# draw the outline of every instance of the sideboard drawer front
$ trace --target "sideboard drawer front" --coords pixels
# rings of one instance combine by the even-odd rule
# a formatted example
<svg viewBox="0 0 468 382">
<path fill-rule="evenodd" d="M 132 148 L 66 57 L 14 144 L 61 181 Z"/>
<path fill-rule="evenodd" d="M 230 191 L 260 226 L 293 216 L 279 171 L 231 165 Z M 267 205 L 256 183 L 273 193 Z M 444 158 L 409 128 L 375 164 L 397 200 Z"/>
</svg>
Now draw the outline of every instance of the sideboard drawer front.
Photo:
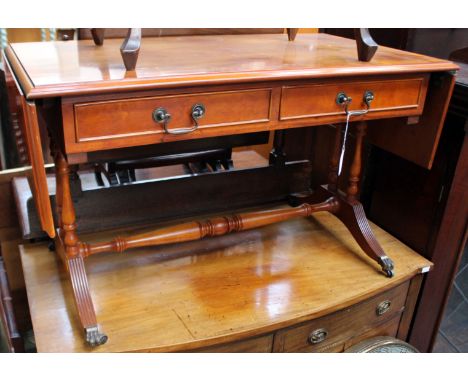
<svg viewBox="0 0 468 382">
<path fill-rule="evenodd" d="M 343 351 L 346 344 L 354 337 L 361 336 L 365 333 L 390 321 L 398 320 L 404 308 L 406 297 L 408 292 L 409 282 L 405 282 L 395 288 L 348 308 L 288 329 L 281 330 L 276 333 L 274 341 L 274 350 L 281 352 L 326 352 Z"/>
<path fill-rule="evenodd" d="M 280 118 L 283 121 L 302 119 L 310 119 L 314 120 L 327 119 L 336 120 L 337 117 L 345 115 L 343 106 L 337 104 L 336 100 L 339 93 L 343 92 L 352 99 L 349 110 L 361 110 L 366 108 L 363 98 L 366 91 L 371 91 L 375 97 L 370 106 L 370 110 L 366 118 L 388 117 L 420 114 L 423 110 L 428 78 L 427 76 L 420 76 L 396 80 L 380 80 L 329 82 L 309 85 L 287 86 L 282 88 Z"/>
<path fill-rule="evenodd" d="M 270 120 L 271 89 L 255 89 L 250 90 L 202 93 L 114 100 L 86 103 L 76 103 L 74 107 L 76 143 L 81 143 L 97 141 L 108 141 L 126 139 L 126 146 L 130 143 L 128 139 L 136 139 L 136 144 L 143 144 L 146 137 L 149 143 L 161 142 L 168 136 L 176 137 L 163 131 L 163 124 L 156 122 L 153 118 L 153 112 L 159 108 L 164 108 L 171 116 L 167 128 L 171 131 L 194 128 L 194 121 L 191 116 L 193 105 L 202 104 L 206 111 L 203 117 L 198 120 L 199 130 L 178 136 L 184 139 L 190 139 L 194 137 L 203 137 L 203 131 L 207 129 L 230 126 L 235 126 L 236 130 L 242 130 L 242 125 L 266 123 Z"/>
<path fill-rule="evenodd" d="M 215 345 L 213 346 L 195 350 L 195 351 L 200 352 L 207 353 L 268 353 L 272 351 L 273 338 L 273 334 L 269 334 L 271 335 L 267 335 L 255 338 L 251 338 L 244 340 L 234 342 L 221 345 Z"/>
</svg>

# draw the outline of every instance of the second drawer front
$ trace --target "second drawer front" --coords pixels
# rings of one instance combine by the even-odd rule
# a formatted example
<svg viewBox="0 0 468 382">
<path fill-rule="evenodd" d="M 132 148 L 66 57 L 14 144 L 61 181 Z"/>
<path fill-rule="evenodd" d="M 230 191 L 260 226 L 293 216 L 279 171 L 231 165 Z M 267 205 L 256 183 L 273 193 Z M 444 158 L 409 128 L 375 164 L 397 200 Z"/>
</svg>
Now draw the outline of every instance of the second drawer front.
<svg viewBox="0 0 468 382">
<path fill-rule="evenodd" d="M 258 337 L 221 345 L 217 345 L 200 349 L 194 350 L 197 352 L 220 353 L 263 353 L 272 351 L 273 338 L 272 334 L 264 336 Z"/>
<path fill-rule="evenodd" d="M 256 89 L 252 90 L 205 93 L 129 99 L 88 103 L 74 104 L 76 142 L 81 143 L 95 141 L 106 141 L 126 138 L 125 146 L 131 145 L 128 139 L 137 139 L 136 144 L 153 143 L 163 140 L 163 136 L 170 136 L 164 132 L 162 123 L 155 122 L 153 118 L 153 111 L 159 108 L 164 108 L 171 116 L 167 126 L 169 130 L 174 131 L 193 128 L 194 124 L 191 114 L 194 105 L 201 104 L 205 107 L 205 115 L 198 120 L 200 130 L 182 135 L 185 139 L 202 134 L 203 129 L 234 125 L 257 124 L 268 122 L 270 118 L 271 89 Z M 144 137 L 148 137 L 148 142 L 141 142 Z"/>
<path fill-rule="evenodd" d="M 382 324 L 392 318 L 399 317 L 403 310 L 408 290 L 409 282 L 407 282 L 373 298 L 344 310 L 316 319 L 304 324 L 291 328 L 281 330 L 276 333 L 274 341 L 274 351 L 279 352 L 311 352 L 332 351 L 338 349 L 344 349 L 345 343 L 355 336 L 359 336 L 373 328 Z M 390 306 L 386 310 L 386 301 L 390 302 Z"/>
<path fill-rule="evenodd" d="M 302 119 L 311 119 L 311 121 L 344 116 L 344 108 L 336 103 L 337 94 L 343 92 L 352 99 L 349 110 L 361 110 L 366 108 L 363 99 L 365 91 L 371 91 L 374 95 L 374 99 L 370 105 L 370 111 L 366 118 L 383 117 L 391 117 L 418 114 L 422 113 L 427 86 L 427 76 L 419 76 L 419 77 L 396 80 L 383 80 L 352 82 L 337 82 L 298 86 L 283 87 L 281 101 L 280 120 L 284 121 Z"/>
</svg>

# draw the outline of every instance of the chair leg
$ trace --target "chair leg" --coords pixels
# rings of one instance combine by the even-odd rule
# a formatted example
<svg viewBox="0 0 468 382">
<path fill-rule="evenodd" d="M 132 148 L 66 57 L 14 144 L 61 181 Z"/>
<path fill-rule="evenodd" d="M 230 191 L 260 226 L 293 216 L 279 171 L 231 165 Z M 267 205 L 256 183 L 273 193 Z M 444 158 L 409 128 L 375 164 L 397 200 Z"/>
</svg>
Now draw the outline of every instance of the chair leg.
<svg viewBox="0 0 468 382">
<path fill-rule="evenodd" d="M 295 39 L 299 29 L 297 28 L 287 28 L 288 40 L 290 41 L 294 41 Z"/>
<path fill-rule="evenodd" d="M 355 38 L 357 46 L 358 57 L 359 61 L 370 62 L 378 49 L 378 45 L 371 36 L 368 28 L 355 28 L 354 31 Z"/>
<path fill-rule="evenodd" d="M 91 31 L 93 39 L 95 44 L 99 46 L 102 46 L 104 41 L 104 33 L 105 29 L 103 28 L 92 28 Z"/>
<path fill-rule="evenodd" d="M 125 66 L 127 71 L 131 71 L 135 70 L 138 59 L 141 42 L 141 28 L 129 28 L 127 36 L 122 45 L 120 49 L 121 55 Z"/>
</svg>

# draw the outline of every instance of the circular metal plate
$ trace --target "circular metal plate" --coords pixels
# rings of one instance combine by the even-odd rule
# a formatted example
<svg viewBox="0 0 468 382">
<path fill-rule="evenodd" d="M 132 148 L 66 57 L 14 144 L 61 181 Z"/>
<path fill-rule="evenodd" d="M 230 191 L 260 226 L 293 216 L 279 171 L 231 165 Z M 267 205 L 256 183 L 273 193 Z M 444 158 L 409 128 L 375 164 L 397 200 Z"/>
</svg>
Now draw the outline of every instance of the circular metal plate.
<svg viewBox="0 0 468 382">
<path fill-rule="evenodd" d="M 376 337 L 363 341 L 349 348 L 344 352 L 348 353 L 419 353 L 419 351 L 411 345 L 405 342 L 392 337 Z"/>
</svg>

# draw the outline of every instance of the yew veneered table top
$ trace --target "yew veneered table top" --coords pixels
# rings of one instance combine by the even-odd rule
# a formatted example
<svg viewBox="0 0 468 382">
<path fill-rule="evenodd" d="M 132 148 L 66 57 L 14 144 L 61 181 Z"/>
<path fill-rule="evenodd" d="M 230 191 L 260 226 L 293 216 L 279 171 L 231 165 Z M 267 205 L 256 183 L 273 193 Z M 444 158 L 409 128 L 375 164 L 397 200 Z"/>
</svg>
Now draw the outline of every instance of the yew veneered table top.
<svg viewBox="0 0 468 382">
<path fill-rule="evenodd" d="M 355 41 L 325 34 L 298 34 L 295 41 L 289 42 L 285 34 L 260 34 L 253 35 L 178 36 L 143 39 L 136 71 L 126 73 L 119 49 L 122 39 L 107 39 L 101 47 L 95 46 L 92 40 L 59 42 L 16 43 L 7 48 L 6 54 L 27 97 L 32 98 L 117 91 L 150 89 L 162 87 L 294 79 L 353 76 L 379 74 L 445 71 L 457 69 L 456 65 L 448 61 L 380 46 L 371 62 L 358 62 Z"/>
<path fill-rule="evenodd" d="M 370 296 L 393 287 L 430 267 L 431 263 L 376 226 L 371 224 L 378 240 L 386 252 L 395 262 L 396 276 L 390 279 L 383 276 L 378 266 L 364 254 L 345 227 L 337 218 L 327 213 L 319 213 L 308 219 L 297 219 L 255 230 L 189 243 L 130 251 L 124 254 L 97 255 L 88 259 L 86 266 L 93 300 L 100 325 L 109 337 L 107 344 L 89 349 L 84 343 L 66 274 L 53 252 L 49 252 L 45 243 L 27 244 L 20 249 L 36 343 L 39 352 L 101 352 L 186 350 L 241 339 L 275 330 L 296 323 L 315 318 L 356 303 Z"/>
</svg>

